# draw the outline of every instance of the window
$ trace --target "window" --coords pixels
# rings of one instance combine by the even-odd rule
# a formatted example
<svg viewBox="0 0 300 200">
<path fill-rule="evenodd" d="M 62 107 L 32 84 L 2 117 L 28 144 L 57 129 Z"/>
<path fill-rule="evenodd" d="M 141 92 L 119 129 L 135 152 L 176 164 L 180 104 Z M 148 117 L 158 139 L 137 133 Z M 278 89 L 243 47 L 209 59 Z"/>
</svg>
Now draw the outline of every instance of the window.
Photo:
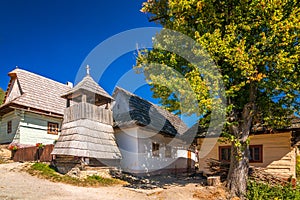
<svg viewBox="0 0 300 200">
<path fill-rule="evenodd" d="M 261 145 L 250 145 L 249 148 L 249 162 L 252 163 L 259 163 L 264 161 L 262 159 L 263 155 L 263 146 Z M 231 146 L 220 146 L 219 149 L 219 159 L 220 161 L 224 161 L 229 162 L 230 160 L 231 150 Z"/>
<path fill-rule="evenodd" d="M 171 151 L 172 153 L 172 149 L 171 146 L 166 146 L 165 151 L 165 157 L 167 158 L 171 158 L 172 156 Z"/>
<path fill-rule="evenodd" d="M 12 121 L 8 121 L 7 124 L 7 134 L 13 133 L 12 132 Z"/>
<path fill-rule="evenodd" d="M 154 143 L 153 141 L 152 146 L 152 156 L 157 157 L 159 157 L 159 144 L 158 143 Z"/>
<path fill-rule="evenodd" d="M 225 161 L 229 162 L 230 161 L 231 151 L 231 146 L 220 146 L 219 149 L 219 160 L 221 161 Z"/>
<path fill-rule="evenodd" d="M 262 149 L 263 151 L 262 145 L 250 145 L 249 148 L 249 162 L 262 162 Z"/>
<path fill-rule="evenodd" d="M 48 132 L 47 130 L 48 134 L 53 134 L 57 135 L 58 133 L 58 123 L 56 123 L 48 122 Z"/>
</svg>

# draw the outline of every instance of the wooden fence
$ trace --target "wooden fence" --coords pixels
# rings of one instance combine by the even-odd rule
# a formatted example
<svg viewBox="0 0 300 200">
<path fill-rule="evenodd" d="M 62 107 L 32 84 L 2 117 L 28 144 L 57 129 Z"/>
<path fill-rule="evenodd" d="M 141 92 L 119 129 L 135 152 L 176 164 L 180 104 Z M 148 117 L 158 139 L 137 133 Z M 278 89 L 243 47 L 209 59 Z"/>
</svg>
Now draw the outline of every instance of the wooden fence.
<svg viewBox="0 0 300 200">
<path fill-rule="evenodd" d="M 28 161 L 36 161 L 47 162 L 52 161 L 52 157 L 51 152 L 53 151 L 54 145 L 52 144 L 50 145 L 46 145 L 42 148 L 33 147 L 29 147 L 21 148 L 12 153 L 13 161 L 17 162 Z"/>
</svg>

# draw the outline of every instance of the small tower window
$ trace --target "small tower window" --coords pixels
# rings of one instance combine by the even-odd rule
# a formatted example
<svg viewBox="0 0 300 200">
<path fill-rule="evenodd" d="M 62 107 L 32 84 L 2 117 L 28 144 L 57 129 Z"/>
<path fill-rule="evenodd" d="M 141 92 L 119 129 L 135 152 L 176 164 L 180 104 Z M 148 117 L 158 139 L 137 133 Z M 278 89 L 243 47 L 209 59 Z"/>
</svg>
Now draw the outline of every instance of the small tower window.
<svg viewBox="0 0 300 200">
<path fill-rule="evenodd" d="M 7 124 L 7 134 L 13 133 L 12 132 L 12 121 L 8 121 Z"/>
<path fill-rule="evenodd" d="M 159 157 L 159 146 L 161 146 L 157 143 L 154 143 L 153 141 L 152 146 L 152 156 L 155 157 Z"/>
</svg>

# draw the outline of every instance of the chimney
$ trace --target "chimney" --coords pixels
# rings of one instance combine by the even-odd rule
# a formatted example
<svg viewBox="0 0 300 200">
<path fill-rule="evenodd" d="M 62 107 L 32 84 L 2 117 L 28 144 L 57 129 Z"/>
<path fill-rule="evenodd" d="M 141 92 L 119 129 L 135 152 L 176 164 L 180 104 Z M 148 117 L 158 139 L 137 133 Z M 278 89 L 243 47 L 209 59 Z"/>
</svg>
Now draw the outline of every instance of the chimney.
<svg viewBox="0 0 300 200">
<path fill-rule="evenodd" d="M 73 83 L 68 81 L 68 82 L 65 84 L 71 88 L 73 88 Z"/>
</svg>

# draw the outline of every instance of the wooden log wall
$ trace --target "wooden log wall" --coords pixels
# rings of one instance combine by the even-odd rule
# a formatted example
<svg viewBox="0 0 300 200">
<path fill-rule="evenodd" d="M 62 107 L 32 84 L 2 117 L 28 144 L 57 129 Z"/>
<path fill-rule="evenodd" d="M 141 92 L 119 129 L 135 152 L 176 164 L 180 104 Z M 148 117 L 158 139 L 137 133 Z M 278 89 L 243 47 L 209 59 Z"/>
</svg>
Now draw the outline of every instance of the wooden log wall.
<svg viewBox="0 0 300 200">
<path fill-rule="evenodd" d="M 65 109 L 64 116 L 64 123 L 65 123 L 81 119 L 89 119 L 100 122 L 105 124 L 112 125 L 113 123 L 112 111 L 111 110 L 96 106 L 92 104 L 88 103 L 80 103 L 73 105 L 70 107 Z"/>
</svg>

